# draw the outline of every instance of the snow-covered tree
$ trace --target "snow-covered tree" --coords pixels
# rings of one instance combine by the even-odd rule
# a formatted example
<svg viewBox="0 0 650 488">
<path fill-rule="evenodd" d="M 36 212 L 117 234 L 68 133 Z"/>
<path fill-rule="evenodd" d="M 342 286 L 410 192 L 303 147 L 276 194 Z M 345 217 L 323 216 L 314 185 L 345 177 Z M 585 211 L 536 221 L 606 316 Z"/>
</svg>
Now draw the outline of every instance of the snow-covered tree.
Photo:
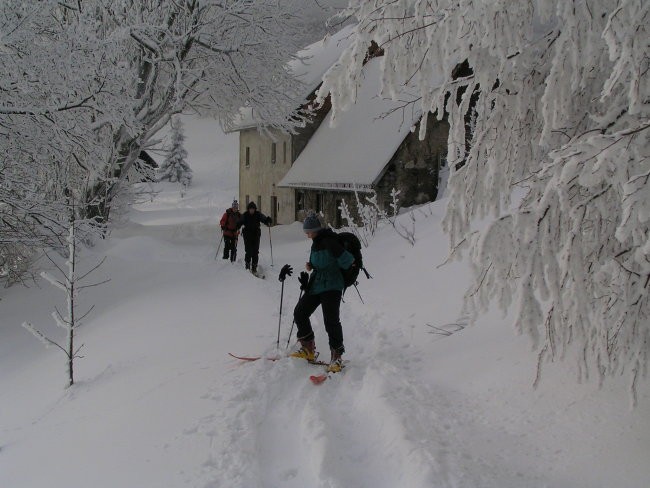
<svg viewBox="0 0 650 488">
<path fill-rule="evenodd" d="M 127 88 L 134 101 L 129 113 L 135 121 L 113 128 L 113 152 L 107 163 L 104 177 L 93 193 L 105 195 L 109 205 L 128 178 L 141 151 L 170 120 L 173 115 L 188 109 L 218 117 L 227 126 L 244 106 L 254 110 L 262 124 L 291 131 L 303 119 L 295 110 L 300 106 L 298 87 L 286 65 L 298 48 L 294 41 L 299 26 L 287 0 L 230 0 L 219 2 L 192 0 L 149 0 L 143 1 L 118 0 L 110 2 L 95 1 L 94 17 L 105 37 L 116 37 L 125 40 L 124 62 L 132 76 Z M 103 208 L 102 213 L 105 218 L 109 209 Z"/>
<path fill-rule="evenodd" d="M 516 328 L 529 334 L 539 355 L 539 364 L 569 353 L 578 359 L 582 378 L 595 371 L 600 378 L 625 372 L 634 384 L 647 370 L 650 347 L 650 68 L 650 2 L 643 0 L 602 0 L 580 1 L 552 0 L 351 0 L 345 14 L 357 17 L 356 40 L 326 75 L 319 99 L 331 94 L 334 116 L 353 102 L 356 85 L 368 47 L 373 40 L 385 51 L 382 63 L 384 95 L 395 95 L 407 81 L 419 88 L 420 98 L 413 103 L 426 116 L 447 117 L 451 127 L 448 140 L 449 200 L 444 226 L 454 252 L 470 248 L 476 279 L 466 298 L 475 315 L 495 300 L 504 310 L 516 304 Z M 421 124 L 420 137 L 425 137 L 426 122 Z"/>
<path fill-rule="evenodd" d="M 0 3 L 0 220 L 0 278 L 29 258 L 34 248 L 55 246 L 64 253 L 67 228 L 64 191 L 69 188 L 87 191 L 78 201 L 84 215 L 99 225 L 107 225 L 110 211 L 122 195 L 127 195 L 132 182 L 141 180 L 136 173 L 140 154 L 174 115 L 187 108 L 219 117 L 226 125 L 244 105 L 255 110 L 263 124 L 289 130 L 302 120 L 296 112 L 298 87 L 285 65 L 299 47 L 293 42 L 298 26 L 287 2 L 272 0 L 208 2 L 197 0 L 113 0 L 86 0 L 79 2 L 5 0 Z"/>
<path fill-rule="evenodd" d="M 169 149 L 166 157 L 159 170 L 159 180 L 167 180 L 171 182 L 179 182 L 184 190 L 191 182 L 193 173 L 186 160 L 187 152 L 184 146 L 185 137 L 182 122 L 180 118 L 174 117 L 171 123 L 171 140 Z"/>
<path fill-rule="evenodd" d="M 97 205 L 99 197 L 86 198 L 78 192 L 103 175 L 103 162 L 110 158 L 113 143 L 111 127 L 133 122 L 128 113 L 132 103 L 125 89 L 129 73 L 120 62 L 123 49 L 121 40 L 101 38 L 91 17 L 60 2 L 22 2 L 18 0 L 8 0 L 0 4 L 0 163 L 0 256 L 4 269 L 20 271 L 36 248 L 55 248 L 65 254 L 68 225 L 67 191 L 75 191 L 81 208 Z M 9 274 L 4 275 L 10 279 L 18 278 Z"/>
<path fill-rule="evenodd" d="M 88 284 L 84 280 L 105 261 L 102 260 L 88 271 L 80 273 L 79 268 L 79 251 L 87 232 L 95 230 L 86 219 L 79 217 L 79 213 L 72 193 L 68 192 L 67 205 L 66 209 L 69 215 L 68 230 L 66 238 L 67 254 L 65 266 L 61 267 L 50 257 L 51 263 L 60 271 L 60 276 L 56 277 L 46 272 L 41 273 L 42 277 L 51 284 L 65 293 L 66 302 L 65 313 L 60 313 L 58 308 L 51 314 L 56 324 L 65 331 L 65 340 L 52 339 L 28 322 L 24 322 L 22 326 L 31 333 L 47 347 L 54 346 L 61 350 L 66 356 L 66 361 L 68 378 L 67 387 L 74 385 L 74 367 L 75 359 L 79 358 L 79 352 L 83 346 L 76 343 L 76 333 L 81 325 L 83 320 L 93 307 L 80 316 L 78 312 L 78 293 L 85 288 L 99 285 L 106 282 Z"/>
</svg>

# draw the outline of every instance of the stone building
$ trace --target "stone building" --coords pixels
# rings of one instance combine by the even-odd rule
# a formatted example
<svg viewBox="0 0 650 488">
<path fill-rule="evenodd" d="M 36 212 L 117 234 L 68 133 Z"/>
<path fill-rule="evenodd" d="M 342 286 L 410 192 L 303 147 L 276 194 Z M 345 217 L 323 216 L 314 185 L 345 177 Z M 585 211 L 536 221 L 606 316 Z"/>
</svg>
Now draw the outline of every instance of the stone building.
<svg viewBox="0 0 650 488">
<path fill-rule="evenodd" d="M 426 139 L 420 142 L 418 136 L 421 116 L 412 103 L 418 96 L 404 92 L 397 102 L 378 96 L 380 89 L 379 58 L 369 60 L 365 65 L 355 104 L 346 111 L 338 114 L 335 125 L 331 124 L 331 113 L 327 114 L 278 187 L 295 190 L 296 220 L 301 220 L 306 212 L 313 210 L 322 213 L 329 224 L 337 228 L 344 224 L 339 207 L 344 199 L 352 209 L 356 208 L 355 190 L 362 200 L 365 193 L 376 192 L 378 206 L 387 211 L 391 211 L 391 190 L 400 190 L 399 199 L 400 206 L 408 206 L 435 200 L 445 179 L 448 127 L 446 120 L 439 121 L 431 114 L 427 119 Z"/>
<path fill-rule="evenodd" d="M 240 202 L 254 201 L 262 212 L 272 217 L 274 223 L 286 224 L 303 219 L 307 210 L 321 212 L 327 222 L 336 227 L 343 225 L 339 206 L 344 199 L 354 209 L 355 191 L 361 196 L 374 190 L 377 194 L 379 205 L 388 211 L 393 188 L 400 190 L 400 206 L 406 206 L 436 200 L 446 167 L 448 124 L 429 115 L 425 141 L 418 141 L 418 125 L 422 115 L 415 110 L 416 95 L 403 92 L 397 102 L 380 97 L 379 58 L 373 58 L 365 64 L 355 104 L 346 111 L 338 114 L 335 126 L 331 124 L 332 115 L 327 104 L 314 113 L 310 123 L 295 134 L 273 133 L 268 135 L 260 133 L 253 117 L 244 118 L 237 126 L 240 143 L 239 186 Z M 303 78 L 306 90 L 306 103 L 312 98 L 325 71 L 334 63 L 349 40 L 349 30 L 344 29 L 326 42 L 317 43 L 306 49 Z"/>
</svg>

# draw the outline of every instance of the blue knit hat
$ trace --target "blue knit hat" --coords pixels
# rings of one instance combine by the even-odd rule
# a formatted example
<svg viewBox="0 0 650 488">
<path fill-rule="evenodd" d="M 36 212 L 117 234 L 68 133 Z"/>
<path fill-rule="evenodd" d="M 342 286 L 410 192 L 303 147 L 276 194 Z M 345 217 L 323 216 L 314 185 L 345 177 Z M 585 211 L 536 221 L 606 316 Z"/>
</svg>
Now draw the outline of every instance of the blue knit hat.
<svg viewBox="0 0 650 488">
<path fill-rule="evenodd" d="M 308 215 L 305 219 L 303 223 L 303 228 L 304 232 L 316 232 L 322 229 L 321 224 L 316 214 L 313 213 Z"/>
</svg>

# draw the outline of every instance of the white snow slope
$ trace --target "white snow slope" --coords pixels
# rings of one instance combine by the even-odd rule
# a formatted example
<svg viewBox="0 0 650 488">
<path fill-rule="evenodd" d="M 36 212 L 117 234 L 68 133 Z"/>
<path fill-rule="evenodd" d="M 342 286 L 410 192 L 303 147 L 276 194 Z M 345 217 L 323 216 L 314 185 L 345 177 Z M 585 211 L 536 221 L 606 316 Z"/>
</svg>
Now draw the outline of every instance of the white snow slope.
<svg viewBox="0 0 650 488">
<path fill-rule="evenodd" d="M 463 262 L 437 267 L 445 259 L 447 241 L 439 229 L 445 201 L 415 210 L 417 243 L 412 247 L 389 227 L 382 228 L 363 255 L 374 279 L 359 281 L 365 304 L 350 290 L 341 309 L 349 365 L 344 372 L 315 387 L 307 378 L 320 368 L 291 359 L 245 363 L 228 357 L 228 351 L 245 355 L 274 354 L 280 321 L 280 348 L 284 351 L 299 290 L 296 278 L 308 255 L 309 243 L 298 224 L 272 228 L 273 264 L 266 230 L 262 238 L 261 263 L 268 277 L 262 281 L 245 272 L 240 261 L 234 264 L 216 258 L 218 219 L 236 193 L 237 136 L 216 136 L 217 127 L 204 121 L 186 122 L 190 166 L 195 170 L 194 184 L 182 200 L 175 185 L 163 185 L 158 199 L 133 209 L 129 222 L 84 256 L 87 267 L 106 254 L 107 262 L 92 276 L 97 280 L 110 276 L 110 283 L 87 289 L 80 299 L 96 307 L 77 334 L 85 357 L 76 362 L 77 384 L 65 390 L 65 360 L 56 348 L 45 349 L 19 325 L 27 320 L 56 338 L 62 337 L 48 314 L 64 304 L 60 292 L 43 283 L 28 289 L 16 287 L 0 291 L 0 488 L 46 488 L 185 487 L 269 488 L 598 487 L 643 488 L 650 486 L 650 396 L 647 379 L 642 385 L 637 408 L 630 409 L 626 381 L 577 384 L 571 361 L 549 365 L 538 389 L 532 389 L 536 360 L 525 337 L 516 336 L 508 319 L 489 313 L 475 325 L 444 336 L 465 324 L 459 311 L 469 269 Z M 284 263 L 294 266 L 294 275 L 285 282 L 282 314 L 279 318 L 281 286 L 276 276 Z M 319 310 L 313 320 L 319 350 L 330 356 Z"/>
</svg>

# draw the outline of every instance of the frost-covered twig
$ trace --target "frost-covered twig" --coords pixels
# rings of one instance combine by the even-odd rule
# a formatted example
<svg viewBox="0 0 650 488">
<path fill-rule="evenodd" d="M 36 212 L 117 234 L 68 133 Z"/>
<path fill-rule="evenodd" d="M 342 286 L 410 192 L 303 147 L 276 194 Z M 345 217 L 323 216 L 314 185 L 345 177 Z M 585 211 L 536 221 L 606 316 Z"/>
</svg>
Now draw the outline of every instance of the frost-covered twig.
<svg viewBox="0 0 650 488">
<path fill-rule="evenodd" d="M 67 352 L 61 345 L 45 336 L 44 334 L 27 322 L 24 322 L 20 325 L 34 335 L 37 339 L 47 347 L 52 345 L 60 349 L 67 354 Z"/>
</svg>

